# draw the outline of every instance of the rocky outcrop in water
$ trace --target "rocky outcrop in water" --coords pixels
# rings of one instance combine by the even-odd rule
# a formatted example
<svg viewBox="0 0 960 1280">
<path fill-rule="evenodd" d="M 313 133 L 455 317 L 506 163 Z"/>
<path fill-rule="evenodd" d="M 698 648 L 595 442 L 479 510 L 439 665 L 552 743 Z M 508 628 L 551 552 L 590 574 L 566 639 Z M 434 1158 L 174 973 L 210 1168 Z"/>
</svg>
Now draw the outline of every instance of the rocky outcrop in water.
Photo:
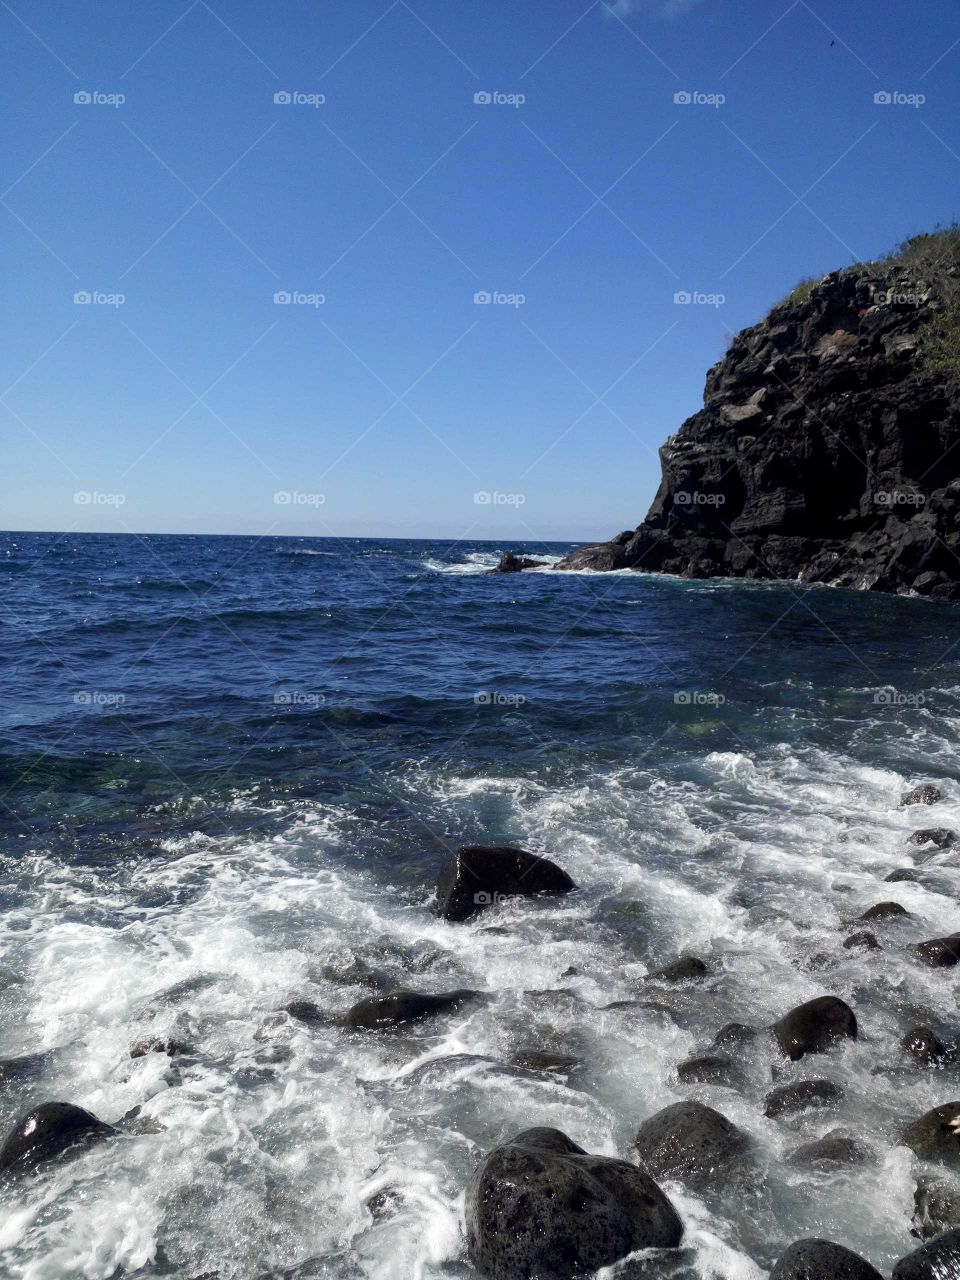
<svg viewBox="0 0 960 1280">
<path fill-rule="evenodd" d="M 676 1103 L 661 1110 L 642 1123 L 636 1136 L 635 1145 L 642 1163 L 654 1177 L 678 1180 L 695 1189 L 717 1188 L 736 1180 L 745 1167 L 752 1146 L 748 1136 L 717 1110 L 698 1102 L 691 1101 Z"/>
<path fill-rule="evenodd" d="M 957 238 L 947 233 L 911 242 L 896 259 L 835 271 L 814 285 L 798 289 L 756 325 L 737 334 L 724 358 L 707 373 L 703 406 L 661 447 L 662 483 L 644 522 L 605 543 L 577 550 L 555 567 L 604 571 L 626 568 L 704 578 L 720 576 L 799 580 L 960 601 L 960 357 L 948 355 L 954 331 L 947 327 L 947 357 L 940 356 L 945 324 L 955 324 L 960 256 Z"/>
<path fill-rule="evenodd" d="M 467 846 L 460 849 L 445 862 L 438 877 L 436 911 L 443 918 L 453 921 L 465 920 L 506 897 L 545 894 L 563 894 L 577 888 L 570 876 L 548 858 L 539 857 L 524 850 L 506 847 Z"/>
<path fill-rule="evenodd" d="M 49 1102 L 40 1105 L 24 1115 L 17 1121 L 0 1149 L 0 1172 L 13 1171 L 35 1166 L 61 1156 L 68 1150 L 86 1147 L 113 1134 L 117 1131 L 83 1108 L 67 1103 Z"/>
<path fill-rule="evenodd" d="M 490 1280 L 528 1280 L 534 1276 L 550 1280 L 589 1274 L 641 1249 L 677 1247 L 684 1231 L 675 1209 L 653 1179 L 633 1165 L 620 1160 L 589 1154 L 557 1129 L 537 1128 L 524 1131 L 492 1152 L 482 1161 L 466 1193 L 466 1223 L 469 1254 L 478 1271 Z"/>
<path fill-rule="evenodd" d="M 798 1060 L 808 1053 L 823 1053 L 844 1038 L 856 1038 L 858 1030 L 855 1015 L 848 1005 L 838 997 L 824 996 L 815 998 L 795 1008 L 774 1024 L 771 1030 L 782 1052 L 792 1060 Z"/>
</svg>

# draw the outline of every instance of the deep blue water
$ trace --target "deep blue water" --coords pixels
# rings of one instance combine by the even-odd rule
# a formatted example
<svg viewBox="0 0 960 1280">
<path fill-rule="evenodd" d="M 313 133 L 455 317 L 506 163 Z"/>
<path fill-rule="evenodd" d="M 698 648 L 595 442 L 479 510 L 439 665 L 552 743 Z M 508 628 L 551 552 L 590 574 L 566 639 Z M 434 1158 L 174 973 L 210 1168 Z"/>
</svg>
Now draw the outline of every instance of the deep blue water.
<svg viewBox="0 0 960 1280">
<path fill-rule="evenodd" d="M 840 1113 L 775 1123 L 761 1113 L 768 1067 L 740 1094 L 706 1085 L 694 1092 L 747 1127 L 770 1162 L 761 1200 L 703 1206 L 671 1186 L 701 1263 L 737 1280 L 753 1280 L 790 1238 L 828 1234 L 887 1267 L 912 1246 L 910 1162 L 895 1140 L 906 1118 L 943 1100 L 932 1077 L 901 1073 L 895 1040 L 916 1017 L 955 1019 L 955 988 L 900 957 L 907 941 L 957 928 L 958 858 L 949 850 L 924 863 L 919 882 L 884 884 L 885 875 L 919 856 L 904 841 L 918 825 L 960 826 L 960 610 L 945 605 L 791 584 L 696 582 L 633 573 L 487 575 L 506 545 L 361 540 L 5 534 L 0 539 L 0 904 L 0 1056 L 45 1053 L 43 1071 L 0 1090 L 0 1123 L 44 1096 L 77 1101 L 111 1121 L 139 1106 L 158 1132 L 126 1138 L 32 1187 L 25 1204 L 1 1188 L 0 1271 L 15 1277 L 217 1276 L 245 1280 L 314 1259 L 311 1276 L 356 1280 L 466 1278 L 458 1200 L 479 1154 L 527 1123 L 556 1124 L 589 1148 L 626 1157 L 639 1119 L 684 1094 L 673 1071 L 729 1018 L 763 1023 L 826 988 L 854 1002 L 865 1036 L 816 1073 L 836 1071 L 847 1093 Z M 464 926 L 437 922 L 428 902 L 445 845 L 515 842 L 558 859 L 581 886 L 568 900 L 511 904 Z M 351 1039 L 332 1027 L 305 1029 L 277 1010 L 294 997 L 338 1013 L 367 991 L 348 976 L 358 959 L 388 982 L 434 990 L 473 986 L 488 994 L 479 1010 L 400 1038 Z M 877 1146 L 881 1163 L 836 1194 L 780 1164 L 782 1151 L 847 1121 Z M 633 1006 L 649 969 L 689 949 L 710 963 L 706 989 L 672 995 L 674 1017 Z M 912 914 L 888 926 L 881 957 L 840 948 L 845 920 L 874 901 L 895 896 Z M 509 1065 L 520 1047 L 571 1053 L 581 1065 L 567 1077 L 542 1079 Z M 185 1060 L 128 1056 L 136 1038 L 171 1032 L 193 1046 Z M 904 788 L 929 779 L 943 788 L 943 802 L 921 813 L 897 808 Z M 394 1198 L 387 1217 L 373 1218 L 365 1198 L 386 1188 Z M 509 545 L 555 561 L 569 545 Z"/>
</svg>

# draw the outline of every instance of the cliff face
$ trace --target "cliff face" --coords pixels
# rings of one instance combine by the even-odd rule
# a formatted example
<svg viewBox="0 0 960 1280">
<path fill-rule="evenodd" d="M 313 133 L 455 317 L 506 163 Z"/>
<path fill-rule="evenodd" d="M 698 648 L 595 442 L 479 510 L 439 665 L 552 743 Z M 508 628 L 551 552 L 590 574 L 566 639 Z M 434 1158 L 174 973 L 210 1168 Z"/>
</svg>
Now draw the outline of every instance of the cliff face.
<svg viewBox="0 0 960 1280">
<path fill-rule="evenodd" d="M 924 274 L 899 262 L 855 266 L 798 289 L 759 324 L 737 334 L 724 358 L 708 372 L 703 405 L 660 450 L 663 479 L 647 517 L 636 530 L 571 554 L 557 568 L 630 568 L 696 577 L 733 576 L 792 579 L 960 601 L 960 385 L 952 366 L 950 326 L 959 272 L 954 255 Z M 936 340 L 938 359 L 928 358 Z"/>
</svg>

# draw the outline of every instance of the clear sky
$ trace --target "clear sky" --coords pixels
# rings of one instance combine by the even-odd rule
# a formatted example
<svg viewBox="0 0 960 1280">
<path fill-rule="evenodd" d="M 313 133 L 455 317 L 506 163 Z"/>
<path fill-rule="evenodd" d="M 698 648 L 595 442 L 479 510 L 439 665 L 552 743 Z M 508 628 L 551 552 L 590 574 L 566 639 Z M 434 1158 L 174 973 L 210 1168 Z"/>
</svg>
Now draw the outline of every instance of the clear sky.
<svg viewBox="0 0 960 1280">
<path fill-rule="evenodd" d="M 639 523 L 659 482 L 656 448 L 700 404 L 705 370 L 723 355 L 729 333 L 755 321 L 801 278 L 882 253 L 904 237 L 957 217 L 960 165 L 960 7 L 952 0 L 221 0 L 13 0 L 0 6 L 6 129 L 3 208 L 2 528 L 595 539 Z"/>
</svg>

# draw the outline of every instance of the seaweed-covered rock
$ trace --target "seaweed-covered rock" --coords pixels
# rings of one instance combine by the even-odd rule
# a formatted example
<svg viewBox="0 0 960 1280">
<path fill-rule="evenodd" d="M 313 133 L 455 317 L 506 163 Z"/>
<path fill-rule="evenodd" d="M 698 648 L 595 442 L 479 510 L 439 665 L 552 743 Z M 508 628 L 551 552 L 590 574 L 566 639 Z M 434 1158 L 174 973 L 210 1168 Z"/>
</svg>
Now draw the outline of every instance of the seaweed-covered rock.
<svg viewBox="0 0 960 1280">
<path fill-rule="evenodd" d="M 678 1180 L 695 1189 L 715 1188 L 721 1186 L 744 1170 L 752 1145 L 749 1137 L 722 1114 L 710 1107 L 695 1101 L 684 1101 L 667 1107 L 642 1122 L 634 1142 L 641 1160 L 653 1177 Z"/>
<path fill-rule="evenodd" d="M 771 1030 L 782 1052 L 793 1060 L 798 1060 L 808 1053 L 825 1052 L 844 1038 L 856 1039 L 858 1031 L 856 1018 L 851 1008 L 840 998 L 833 996 L 822 996 L 799 1005 L 774 1024 Z"/>
<path fill-rule="evenodd" d="M 438 878 L 436 909 L 438 915 L 453 922 L 465 920 L 506 897 L 545 894 L 565 894 L 576 888 L 575 882 L 563 870 L 550 860 L 516 848 L 502 847 L 467 846 L 460 849 L 444 863 Z"/>
<path fill-rule="evenodd" d="M 859 1255 L 836 1243 L 819 1239 L 804 1239 L 791 1244 L 779 1257 L 770 1274 L 770 1280 L 882 1280 L 881 1273 Z"/>
<path fill-rule="evenodd" d="M 69 1103 L 46 1102 L 21 1116 L 12 1129 L 0 1149 L 0 1171 L 27 1168 L 54 1159 L 71 1149 L 85 1147 L 115 1133 L 115 1129 L 84 1109 Z"/>
<path fill-rule="evenodd" d="M 676 1248 L 683 1234 L 682 1223 L 670 1202 L 650 1176 L 627 1162 L 589 1154 L 556 1129 L 540 1128 L 528 1130 L 490 1152 L 478 1168 L 466 1192 L 467 1243 L 471 1261 L 487 1280 L 531 1280 L 532 1276 L 552 1280 L 591 1273 L 643 1248 Z"/>
</svg>

